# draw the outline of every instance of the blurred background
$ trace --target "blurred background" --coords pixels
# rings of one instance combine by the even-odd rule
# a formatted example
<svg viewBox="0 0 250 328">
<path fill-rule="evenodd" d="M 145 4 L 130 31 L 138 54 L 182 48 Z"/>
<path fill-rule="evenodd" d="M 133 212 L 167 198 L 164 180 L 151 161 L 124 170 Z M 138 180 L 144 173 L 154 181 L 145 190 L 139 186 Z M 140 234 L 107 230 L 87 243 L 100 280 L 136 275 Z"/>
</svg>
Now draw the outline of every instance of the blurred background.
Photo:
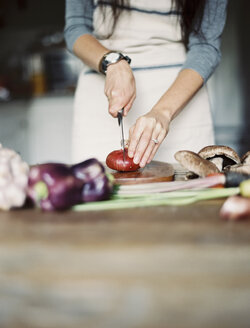
<svg viewBox="0 0 250 328">
<path fill-rule="evenodd" d="M 12 148 L 19 152 L 26 161 L 31 164 L 47 161 L 59 161 L 70 162 L 70 149 L 72 114 L 73 99 L 78 73 L 81 68 L 81 62 L 66 50 L 63 37 L 65 4 L 63 0 L 0 0 L 0 142 L 3 146 Z M 216 143 L 231 146 L 241 155 L 250 149 L 250 140 L 249 136 L 250 126 L 249 98 L 250 90 L 250 48 L 248 40 L 250 2 L 246 0 L 236 1 L 229 0 L 228 17 L 222 40 L 222 62 L 208 84 L 215 125 Z"/>
</svg>

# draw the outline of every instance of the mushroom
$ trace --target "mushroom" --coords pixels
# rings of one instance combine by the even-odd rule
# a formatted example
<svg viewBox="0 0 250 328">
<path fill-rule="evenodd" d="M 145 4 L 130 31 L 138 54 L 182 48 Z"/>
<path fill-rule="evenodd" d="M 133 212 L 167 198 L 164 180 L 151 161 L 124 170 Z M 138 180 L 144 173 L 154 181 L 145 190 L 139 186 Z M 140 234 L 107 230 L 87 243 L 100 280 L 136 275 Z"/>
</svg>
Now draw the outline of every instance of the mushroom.
<svg viewBox="0 0 250 328">
<path fill-rule="evenodd" d="M 238 155 L 233 149 L 227 146 L 218 145 L 213 145 L 202 148 L 198 153 L 199 156 L 214 163 L 220 171 L 224 170 L 225 167 L 241 163 L 240 157 Z"/>
<path fill-rule="evenodd" d="M 186 150 L 182 150 L 175 153 L 174 157 L 183 167 L 199 176 L 204 177 L 210 174 L 219 173 L 219 169 L 217 168 L 215 164 L 201 157 L 196 153 L 191 151 Z"/>
<path fill-rule="evenodd" d="M 223 169 L 223 163 L 224 159 L 221 157 L 215 157 L 210 159 L 209 160 L 209 161 L 215 164 L 219 170 L 220 171 L 224 170 Z"/>
<path fill-rule="evenodd" d="M 241 163 L 225 167 L 225 171 L 238 172 L 236 173 L 246 174 L 250 175 L 250 151 L 249 151 L 243 155 L 241 159 Z"/>
<path fill-rule="evenodd" d="M 250 151 L 247 152 L 242 156 L 241 161 L 243 165 L 250 165 Z"/>
<path fill-rule="evenodd" d="M 241 164 L 238 164 L 234 165 L 225 167 L 225 171 L 228 172 L 228 171 L 232 172 L 236 172 L 238 173 L 250 175 L 250 164 L 246 165 Z"/>
</svg>

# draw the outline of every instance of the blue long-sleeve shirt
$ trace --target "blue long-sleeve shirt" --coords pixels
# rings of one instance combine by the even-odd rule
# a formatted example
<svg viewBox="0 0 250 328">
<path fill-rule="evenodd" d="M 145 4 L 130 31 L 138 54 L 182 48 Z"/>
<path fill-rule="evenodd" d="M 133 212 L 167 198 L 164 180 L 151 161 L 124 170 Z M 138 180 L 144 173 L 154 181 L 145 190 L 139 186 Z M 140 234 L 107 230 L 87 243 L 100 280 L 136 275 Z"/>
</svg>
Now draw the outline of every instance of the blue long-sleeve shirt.
<svg viewBox="0 0 250 328">
<path fill-rule="evenodd" d="M 205 82 L 207 81 L 221 60 L 221 50 L 220 52 L 221 36 L 224 28 L 226 17 L 227 0 L 207 0 L 206 2 L 204 14 L 201 26 L 201 30 L 202 38 L 198 35 L 194 33 L 190 34 L 188 42 L 188 49 L 186 59 L 181 69 L 192 69 L 199 73 Z M 92 0 L 66 0 L 65 31 L 65 40 L 68 48 L 72 53 L 75 41 L 82 35 L 87 34 L 93 34 L 93 21 L 94 5 Z"/>
</svg>

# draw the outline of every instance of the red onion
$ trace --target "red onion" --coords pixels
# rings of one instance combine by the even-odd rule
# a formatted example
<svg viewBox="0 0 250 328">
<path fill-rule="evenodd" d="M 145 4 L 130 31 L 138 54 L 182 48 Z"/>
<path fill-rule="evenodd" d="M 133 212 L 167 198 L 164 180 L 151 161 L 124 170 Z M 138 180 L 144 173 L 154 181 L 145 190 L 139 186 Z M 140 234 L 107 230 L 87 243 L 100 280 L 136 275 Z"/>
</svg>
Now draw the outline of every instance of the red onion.
<svg viewBox="0 0 250 328">
<path fill-rule="evenodd" d="M 113 151 L 107 156 L 106 161 L 107 166 L 112 169 L 118 171 L 127 172 L 131 171 L 135 171 L 139 169 L 140 168 L 139 164 L 135 164 L 132 157 L 131 159 L 128 155 L 128 150 L 129 149 L 125 148 L 125 161 L 123 158 L 123 151 L 122 149 Z"/>
<path fill-rule="evenodd" d="M 250 198 L 248 198 L 240 196 L 230 196 L 224 203 L 220 211 L 220 214 L 221 218 L 229 220 L 238 220 L 248 218 L 250 218 Z"/>
</svg>

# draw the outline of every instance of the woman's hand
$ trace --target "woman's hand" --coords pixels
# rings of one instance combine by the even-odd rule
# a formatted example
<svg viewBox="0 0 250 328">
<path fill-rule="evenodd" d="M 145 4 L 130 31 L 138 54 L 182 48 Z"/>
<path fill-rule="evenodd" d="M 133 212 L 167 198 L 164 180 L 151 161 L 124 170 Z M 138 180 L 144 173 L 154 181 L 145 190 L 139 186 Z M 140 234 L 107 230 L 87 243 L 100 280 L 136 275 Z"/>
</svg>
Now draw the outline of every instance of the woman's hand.
<svg viewBox="0 0 250 328">
<path fill-rule="evenodd" d="M 170 119 L 167 112 L 159 109 L 153 109 L 145 115 L 138 118 L 135 124 L 130 128 L 129 135 L 129 144 L 128 153 L 129 157 L 134 157 L 134 163 L 137 164 L 139 163 L 140 167 L 143 167 L 150 162 L 153 158 L 156 152 L 167 134 L 169 129 Z"/>
<path fill-rule="evenodd" d="M 134 157 L 133 162 L 143 167 L 151 161 L 168 132 L 170 123 L 192 98 L 195 94 L 203 85 L 203 78 L 195 71 L 191 69 L 181 70 L 173 84 L 170 87 L 161 97 L 151 111 L 147 114 L 137 119 L 136 124 L 130 128 L 130 136 L 128 152 L 128 157 Z"/>
<path fill-rule="evenodd" d="M 104 90 L 109 102 L 109 112 L 113 117 L 117 117 L 118 111 L 124 108 L 124 116 L 126 116 L 131 108 L 134 101 L 136 97 L 136 89 L 134 76 L 129 64 L 125 60 L 121 60 L 114 64 L 109 65 L 106 73 L 105 90 Z"/>
</svg>

